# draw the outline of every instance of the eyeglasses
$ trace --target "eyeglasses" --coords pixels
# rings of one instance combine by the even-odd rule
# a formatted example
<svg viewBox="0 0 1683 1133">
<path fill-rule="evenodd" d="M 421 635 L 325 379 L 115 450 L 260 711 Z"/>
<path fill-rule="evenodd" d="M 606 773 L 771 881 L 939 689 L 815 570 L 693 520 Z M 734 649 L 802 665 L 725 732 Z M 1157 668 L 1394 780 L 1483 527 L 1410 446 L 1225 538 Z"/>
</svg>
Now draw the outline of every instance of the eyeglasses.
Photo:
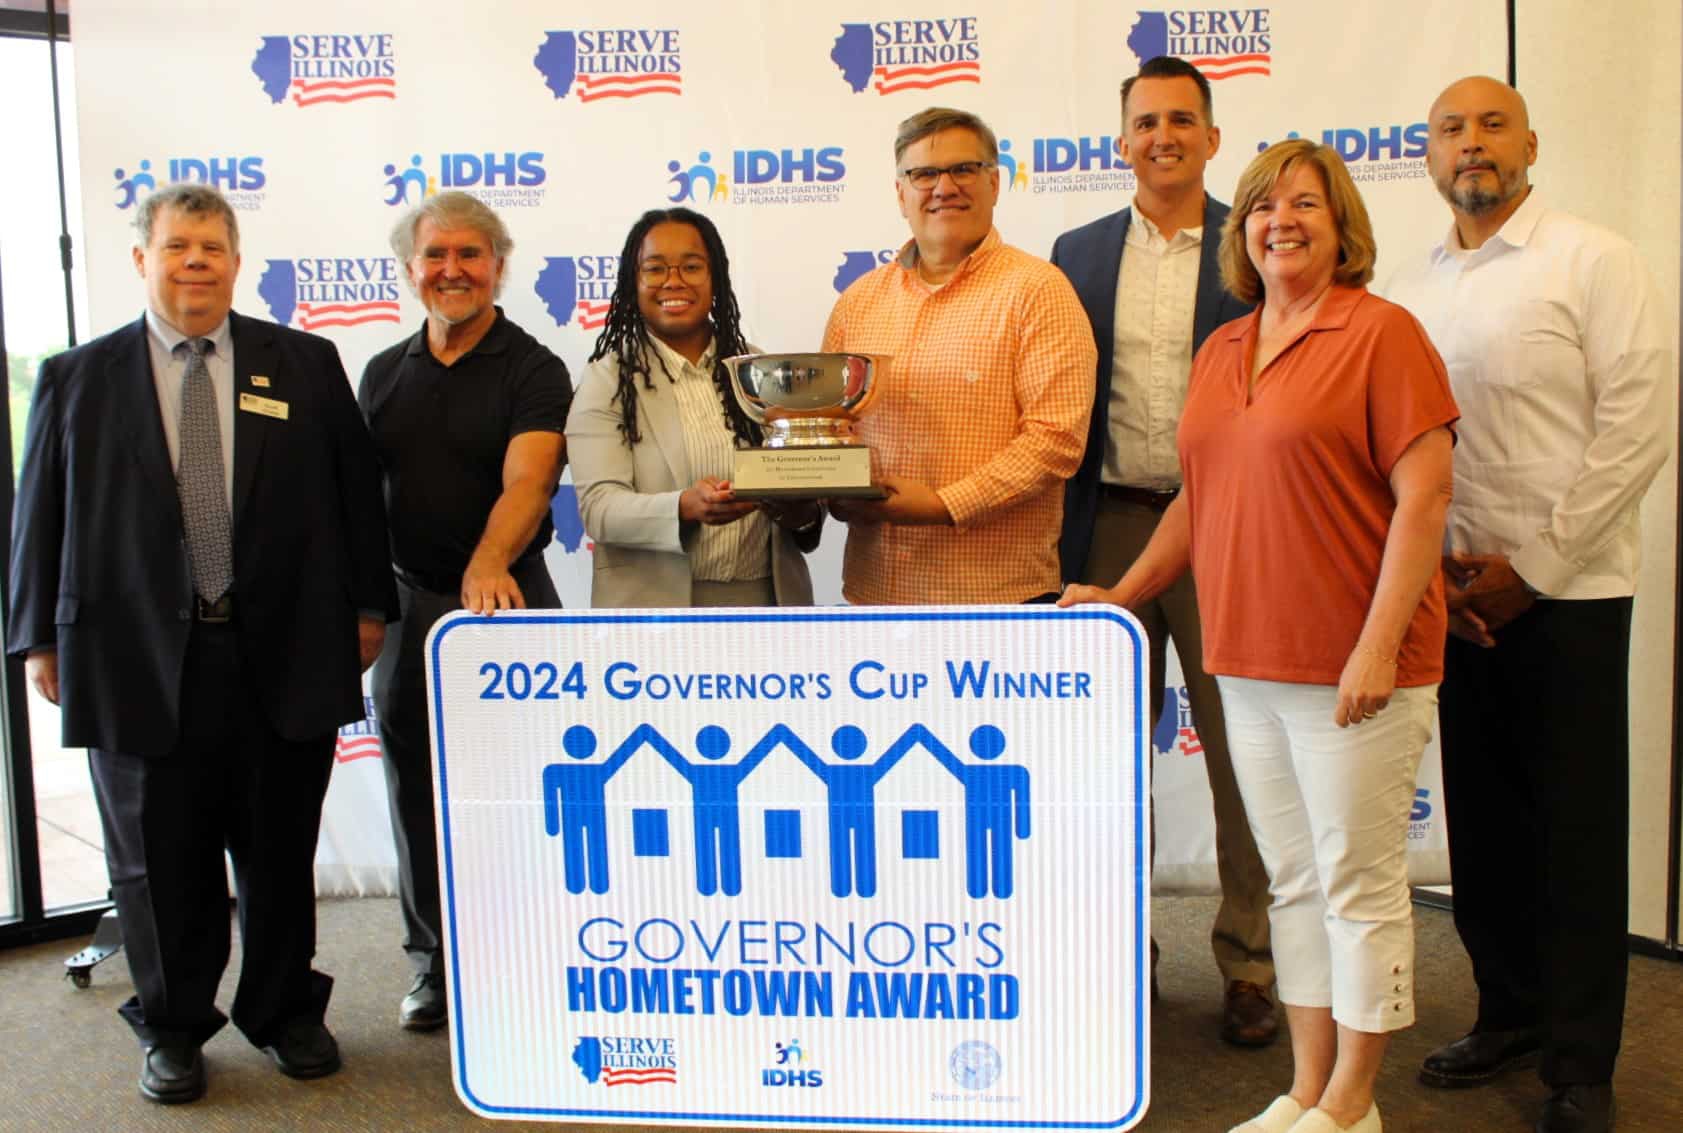
<svg viewBox="0 0 1683 1133">
<path fill-rule="evenodd" d="M 699 258 L 687 260 L 671 265 L 661 261 L 650 261 L 640 264 L 638 270 L 641 282 L 647 286 L 656 287 L 664 285 L 675 270 L 685 284 L 700 284 L 709 278 L 709 265 L 707 261 Z"/>
<path fill-rule="evenodd" d="M 900 171 L 900 176 L 915 189 L 927 191 L 935 187 L 943 174 L 950 176 L 954 184 L 961 187 L 972 185 L 984 171 L 994 168 L 997 163 L 990 161 L 967 161 L 944 167 L 927 166 L 910 168 Z"/>
</svg>

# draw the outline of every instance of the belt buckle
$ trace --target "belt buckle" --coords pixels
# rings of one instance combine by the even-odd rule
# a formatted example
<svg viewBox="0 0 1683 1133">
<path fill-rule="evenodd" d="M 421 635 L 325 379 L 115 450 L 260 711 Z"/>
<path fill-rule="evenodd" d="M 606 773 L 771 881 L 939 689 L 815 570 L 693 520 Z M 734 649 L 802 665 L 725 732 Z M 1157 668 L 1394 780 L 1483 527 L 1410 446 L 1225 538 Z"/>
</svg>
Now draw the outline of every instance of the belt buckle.
<svg viewBox="0 0 1683 1133">
<path fill-rule="evenodd" d="M 208 624 L 226 624 L 232 620 L 232 608 L 233 604 L 231 595 L 225 594 L 214 602 L 209 602 L 195 594 L 195 605 L 197 621 Z"/>
</svg>

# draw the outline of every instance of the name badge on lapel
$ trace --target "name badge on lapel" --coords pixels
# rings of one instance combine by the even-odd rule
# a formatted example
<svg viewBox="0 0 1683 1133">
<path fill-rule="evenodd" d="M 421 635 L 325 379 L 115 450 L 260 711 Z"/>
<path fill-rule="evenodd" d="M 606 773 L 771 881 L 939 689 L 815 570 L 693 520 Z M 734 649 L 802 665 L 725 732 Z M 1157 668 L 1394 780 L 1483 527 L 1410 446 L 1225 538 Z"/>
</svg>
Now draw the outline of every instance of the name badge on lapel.
<svg viewBox="0 0 1683 1133">
<path fill-rule="evenodd" d="M 281 420 L 289 419 L 289 407 L 287 402 L 243 392 L 239 396 L 238 408 L 242 411 L 249 412 Z"/>
</svg>

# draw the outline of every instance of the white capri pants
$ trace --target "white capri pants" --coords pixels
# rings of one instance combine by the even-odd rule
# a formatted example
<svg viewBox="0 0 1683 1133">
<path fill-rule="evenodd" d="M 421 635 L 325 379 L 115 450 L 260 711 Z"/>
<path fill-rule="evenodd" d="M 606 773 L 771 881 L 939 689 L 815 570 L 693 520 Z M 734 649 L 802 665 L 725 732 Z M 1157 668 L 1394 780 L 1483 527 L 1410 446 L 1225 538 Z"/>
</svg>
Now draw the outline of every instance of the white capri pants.
<svg viewBox="0 0 1683 1133">
<path fill-rule="evenodd" d="M 1234 769 L 1250 825 L 1270 880 L 1270 919 L 1280 1001 L 1303 1007 L 1330 1007 L 1337 1023 L 1361 1032 L 1382 1033 L 1410 1026 L 1414 1020 L 1412 911 L 1406 871 L 1406 840 L 1419 763 L 1434 723 L 1438 685 L 1396 689 L 1383 712 L 1342 730 L 1333 723 L 1338 688 L 1218 676 Z"/>
</svg>

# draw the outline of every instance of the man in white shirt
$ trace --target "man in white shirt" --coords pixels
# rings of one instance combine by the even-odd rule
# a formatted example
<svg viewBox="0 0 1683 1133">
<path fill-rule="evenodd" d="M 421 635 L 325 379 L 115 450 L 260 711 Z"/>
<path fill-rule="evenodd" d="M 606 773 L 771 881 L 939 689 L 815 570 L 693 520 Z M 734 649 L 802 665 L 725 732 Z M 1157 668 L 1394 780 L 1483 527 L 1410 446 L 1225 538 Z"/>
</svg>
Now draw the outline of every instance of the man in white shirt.
<svg viewBox="0 0 1683 1133">
<path fill-rule="evenodd" d="M 1154 57 L 1122 85 L 1122 146 L 1138 180 L 1133 205 L 1060 236 L 1050 258 L 1070 279 L 1087 313 L 1099 350 L 1096 393 L 1082 465 L 1067 485 L 1060 554 L 1064 579 L 1109 586 L 1118 580 L 1144 548 L 1181 483 L 1176 436 L 1195 350 L 1214 329 L 1248 310 L 1222 287 L 1216 256 L 1228 207 L 1205 195 L 1203 170 L 1220 145 L 1207 79 L 1182 58 Z M 1219 693 L 1202 666 L 1201 632 L 1193 579 L 1190 574 L 1140 611 L 1151 646 L 1151 722 L 1162 714 L 1165 643 L 1175 641 L 1214 799 L 1218 868 L 1223 896 L 1211 937 L 1217 962 L 1226 983 L 1221 1036 L 1237 1045 L 1260 1046 L 1273 1041 L 1278 1028 L 1270 997 L 1274 976 L 1268 919 L 1268 879 L 1246 817 L 1229 758 Z"/>
<path fill-rule="evenodd" d="M 1535 1128 L 1541 1133 L 1608 1129 L 1613 1117 L 1611 1081 L 1622 1025 L 1627 960 L 1628 762 L 1627 675 L 1632 604 L 1638 565 L 1640 501 L 1667 456 L 1673 359 L 1641 258 L 1622 237 L 1547 207 L 1527 182 L 1538 144 L 1520 94 L 1492 78 L 1467 78 L 1448 87 L 1431 107 L 1427 164 L 1455 219 L 1444 241 L 1393 281 L 1389 296 L 1419 316 L 1446 362 L 1461 412 L 1445 561 L 1452 624 L 1441 696 L 1441 736 L 1457 927 L 1473 963 L 1480 1007 L 1471 1033 L 1426 1057 L 1420 1076 L 1428 1086 L 1474 1086 L 1541 1055 L 1540 1075 L 1552 1091 Z"/>
</svg>

